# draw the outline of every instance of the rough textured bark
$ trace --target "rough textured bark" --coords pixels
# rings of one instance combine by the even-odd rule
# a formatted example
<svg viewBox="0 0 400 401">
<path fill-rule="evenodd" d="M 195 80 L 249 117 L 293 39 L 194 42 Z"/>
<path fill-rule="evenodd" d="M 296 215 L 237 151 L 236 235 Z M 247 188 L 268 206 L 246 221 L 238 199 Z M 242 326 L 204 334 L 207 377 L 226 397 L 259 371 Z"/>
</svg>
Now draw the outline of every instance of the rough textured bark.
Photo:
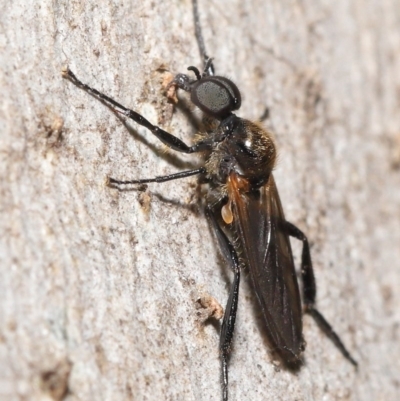
<svg viewBox="0 0 400 401">
<path fill-rule="evenodd" d="M 200 65 L 189 0 L 164 2 L 103 0 L 82 2 L 50 1 L 13 3 L 2 0 L 0 20 L 0 78 L 1 92 L 0 123 L 0 205 L 0 398 L 6 400 L 201 400 L 220 399 L 218 333 L 213 325 L 202 326 L 197 318 L 196 297 L 206 292 L 225 305 L 231 275 L 218 256 L 218 250 L 200 208 L 195 178 L 150 187 L 144 192 L 118 192 L 105 186 L 105 177 L 128 178 L 145 177 L 177 171 L 191 164 L 195 158 L 162 153 L 162 147 L 148 132 L 134 125 L 131 135 L 117 117 L 97 101 L 61 78 L 61 69 L 67 63 L 80 78 L 190 142 L 195 131 L 185 115 L 166 101 L 162 85 L 169 73 L 183 72 L 189 64 Z M 230 400 L 396 400 L 399 394 L 400 350 L 399 274 L 400 246 L 400 2 L 396 0 L 320 1 L 199 1 L 208 52 L 214 57 L 218 73 L 231 77 L 240 87 L 244 98 L 240 115 L 257 120 L 267 106 L 271 115 L 266 123 L 274 132 L 281 153 L 275 176 L 288 219 L 309 234 L 318 285 L 318 305 L 361 364 L 357 373 L 308 317 L 304 318 L 305 364 L 297 374 L 275 367 L 257 325 L 249 288 L 243 284 L 230 371 Z"/>
</svg>

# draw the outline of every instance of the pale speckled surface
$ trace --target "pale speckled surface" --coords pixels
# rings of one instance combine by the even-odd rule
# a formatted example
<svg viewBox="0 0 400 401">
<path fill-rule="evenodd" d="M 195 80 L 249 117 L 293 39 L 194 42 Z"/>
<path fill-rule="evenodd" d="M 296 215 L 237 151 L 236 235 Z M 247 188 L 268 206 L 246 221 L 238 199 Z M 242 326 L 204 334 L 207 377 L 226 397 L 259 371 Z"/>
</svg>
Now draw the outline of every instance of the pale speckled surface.
<svg viewBox="0 0 400 401">
<path fill-rule="evenodd" d="M 189 64 L 201 64 L 192 30 L 190 1 L 152 2 L 99 1 L 2 3 L 0 19 L 0 239 L 0 400 L 59 400 L 66 385 L 66 400 L 172 400 L 220 400 L 218 334 L 212 326 L 200 327 L 196 320 L 195 296 L 203 290 L 225 304 L 231 272 L 219 265 L 216 248 L 204 218 L 183 205 L 196 205 L 195 179 L 149 187 L 144 197 L 135 192 L 119 193 L 104 186 L 105 177 L 132 178 L 177 171 L 194 159 L 183 155 L 171 164 L 169 157 L 159 158 L 156 151 L 164 148 L 142 128 L 137 131 L 141 139 L 135 140 L 107 108 L 60 77 L 62 66 L 67 64 L 81 79 L 139 111 L 189 142 L 193 129 L 179 110 L 173 113 L 162 94 L 160 66 L 182 73 Z M 311 242 L 318 287 L 318 305 L 361 364 L 357 374 L 307 316 L 305 320 L 306 364 L 297 375 L 275 368 L 256 324 L 247 285 L 243 285 L 234 348 L 230 365 L 230 400 L 362 401 L 397 400 L 400 392 L 400 309 L 400 95 L 400 4 L 398 0 L 318 1 L 221 1 L 209 3 L 199 0 L 206 44 L 220 74 L 233 78 L 243 92 L 242 116 L 255 119 L 269 106 L 271 117 L 267 124 L 274 130 L 281 155 L 275 175 L 287 217 L 306 232 Z M 63 120 L 62 140 L 47 136 Z M 140 205 L 150 201 L 150 211 Z"/>
</svg>

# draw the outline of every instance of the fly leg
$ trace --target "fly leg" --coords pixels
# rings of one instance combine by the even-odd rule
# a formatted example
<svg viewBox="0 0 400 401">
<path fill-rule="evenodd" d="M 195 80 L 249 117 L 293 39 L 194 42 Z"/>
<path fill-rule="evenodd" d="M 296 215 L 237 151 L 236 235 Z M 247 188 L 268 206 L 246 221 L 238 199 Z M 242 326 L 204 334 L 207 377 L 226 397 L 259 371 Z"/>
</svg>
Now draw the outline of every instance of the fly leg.
<svg viewBox="0 0 400 401">
<path fill-rule="evenodd" d="M 197 169 L 184 171 L 176 173 L 163 176 L 159 176 L 152 178 L 123 181 L 117 180 L 113 178 L 108 178 L 108 185 L 113 186 L 132 184 L 140 184 L 155 183 L 159 183 L 187 177 L 199 174 L 204 174 L 207 170 L 203 167 Z"/>
<path fill-rule="evenodd" d="M 357 368 L 358 364 L 348 351 L 339 337 L 333 328 L 320 312 L 315 308 L 316 288 L 316 284 L 312 264 L 310 250 L 308 240 L 304 233 L 291 223 L 286 222 L 286 225 L 289 235 L 303 242 L 302 258 L 301 263 L 301 273 L 303 284 L 303 295 L 305 306 L 305 312 L 311 315 L 322 330 L 331 340 L 347 360 Z"/>
<path fill-rule="evenodd" d="M 200 22 L 198 6 L 197 0 L 193 0 L 193 10 L 195 29 L 195 34 L 201 56 L 203 59 L 204 67 L 204 71 L 203 75 L 214 76 L 214 66 L 211 58 L 207 54 L 201 29 Z"/>
<path fill-rule="evenodd" d="M 220 336 L 220 341 L 219 345 L 221 356 L 222 379 L 223 401 L 228 401 L 228 359 L 231 348 L 237 311 L 239 291 L 240 275 L 240 265 L 238 256 L 233 244 L 228 238 L 220 226 L 216 217 L 216 211 L 214 209 L 215 204 L 206 207 L 206 214 L 210 219 L 215 233 L 217 237 L 223 253 L 226 258 L 229 262 L 234 273 L 234 277 L 224 315 Z"/>
<path fill-rule="evenodd" d="M 127 108 L 108 96 L 91 87 L 79 80 L 69 68 L 64 68 L 62 72 L 64 78 L 69 80 L 75 85 L 84 90 L 108 106 L 115 112 L 121 114 L 134 121 L 138 124 L 146 128 L 162 142 L 170 148 L 176 151 L 189 154 L 206 150 L 212 147 L 212 138 L 202 140 L 191 146 L 189 146 L 175 136 L 167 132 L 159 127 L 152 124 L 140 114 Z"/>
</svg>

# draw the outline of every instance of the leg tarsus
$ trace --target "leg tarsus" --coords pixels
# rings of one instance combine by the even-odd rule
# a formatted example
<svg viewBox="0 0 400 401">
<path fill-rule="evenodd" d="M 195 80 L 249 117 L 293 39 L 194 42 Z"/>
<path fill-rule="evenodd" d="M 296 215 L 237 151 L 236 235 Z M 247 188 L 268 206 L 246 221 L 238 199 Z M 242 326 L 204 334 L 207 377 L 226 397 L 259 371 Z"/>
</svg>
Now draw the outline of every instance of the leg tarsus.
<svg viewBox="0 0 400 401">
<path fill-rule="evenodd" d="M 351 355 L 344 345 L 340 338 L 329 323 L 319 311 L 312 306 L 308 306 L 306 309 L 306 313 L 310 314 L 321 329 L 340 351 L 345 358 L 356 368 L 358 368 L 358 363 Z"/>
</svg>

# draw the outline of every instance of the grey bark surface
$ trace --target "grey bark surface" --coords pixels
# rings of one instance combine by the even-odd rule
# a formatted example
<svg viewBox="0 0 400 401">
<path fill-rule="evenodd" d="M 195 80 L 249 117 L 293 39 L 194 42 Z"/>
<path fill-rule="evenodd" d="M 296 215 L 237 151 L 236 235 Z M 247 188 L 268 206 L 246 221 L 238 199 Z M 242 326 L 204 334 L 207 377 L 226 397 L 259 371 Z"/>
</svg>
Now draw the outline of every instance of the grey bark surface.
<svg viewBox="0 0 400 401">
<path fill-rule="evenodd" d="M 195 300 L 202 294 L 209 294 L 225 306 L 232 274 L 221 261 L 216 244 L 202 212 L 195 177 L 149 187 L 144 191 L 119 192 L 104 185 L 106 177 L 129 179 L 172 173 L 200 163 L 197 158 L 162 152 L 165 148 L 148 132 L 132 123 L 131 133 L 109 109 L 61 77 L 62 66 L 69 65 L 78 77 L 190 143 L 195 131 L 184 113 L 167 102 L 162 85 L 169 76 L 201 62 L 194 36 L 191 1 L 73 1 L 1 2 L 0 28 L 0 400 L 186 400 L 220 400 L 218 333 L 215 326 L 200 324 Z M 275 364 L 257 325 L 250 288 L 243 282 L 230 369 L 230 400 L 397 400 L 400 392 L 400 97 L 400 2 L 396 0 L 321 1 L 199 1 L 205 43 L 219 73 L 234 79 L 243 93 L 243 105 L 238 115 L 256 120 L 268 106 L 271 117 L 264 124 L 274 132 L 280 155 L 275 176 L 287 218 L 305 232 L 311 242 L 318 292 L 318 307 L 335 328 L 360 365 L 356 372 L 308 316 L 304 316 L 305 364 L 296 375 Z M 300 248 L 293 242 L 298 265 Z"/>
</svg>

